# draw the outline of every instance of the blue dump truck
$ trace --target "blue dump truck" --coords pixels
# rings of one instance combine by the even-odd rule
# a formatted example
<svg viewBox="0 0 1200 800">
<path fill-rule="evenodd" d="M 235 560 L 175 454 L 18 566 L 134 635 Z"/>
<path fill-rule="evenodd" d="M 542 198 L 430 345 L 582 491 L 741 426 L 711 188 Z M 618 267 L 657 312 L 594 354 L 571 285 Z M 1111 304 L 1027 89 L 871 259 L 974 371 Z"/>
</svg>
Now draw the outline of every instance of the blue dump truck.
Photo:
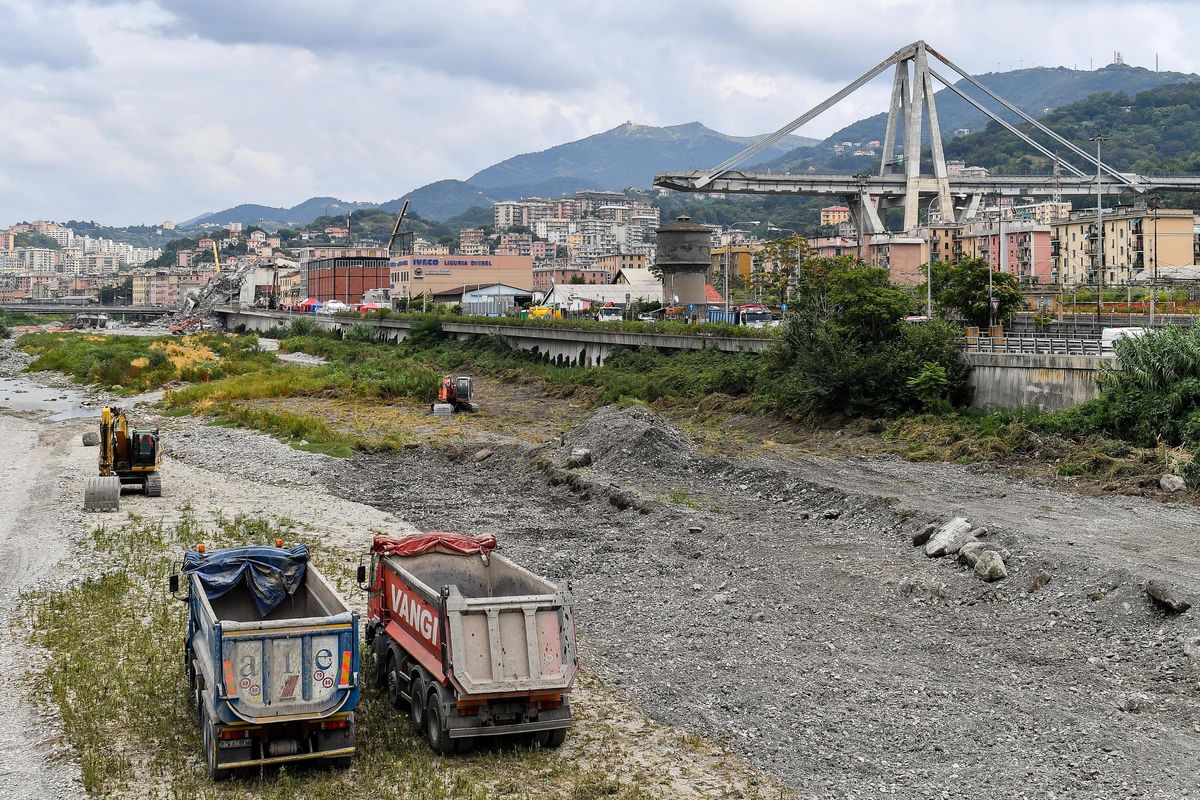
<svg viewBox="0 0 1200 800">
<path fill-rule="evenodd" d="M 359 617 L 309 561 L 305 545 L 284 548 L 277 539 L 276 546 L 233 547 L 204 552 L 203 546 L 185 554 L 183 567 L 189 611 L 184 661 L 193 707 L 199 723 L 208 775 L 215 781 L 227 777 L 236 770 L 295 761 L 324 760 L 338 767 L 348 767 L 355 750 L 354 710 L 359 700 Z M 179 575 L 169 578 L 171 594 L 179 594 Z"/>
</svg>

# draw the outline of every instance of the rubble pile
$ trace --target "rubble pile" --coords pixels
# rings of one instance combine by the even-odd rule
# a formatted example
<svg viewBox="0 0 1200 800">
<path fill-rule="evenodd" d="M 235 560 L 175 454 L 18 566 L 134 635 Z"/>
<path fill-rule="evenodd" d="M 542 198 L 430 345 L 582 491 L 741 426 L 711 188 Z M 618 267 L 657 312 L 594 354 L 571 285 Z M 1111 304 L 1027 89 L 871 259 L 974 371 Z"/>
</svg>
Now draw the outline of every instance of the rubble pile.
<svg viewBox="0 0 1200 800">
<path fill-rule="evenodd" d="M 247 275 L 253 268 L 253 262 L 234 262 L 226 269 L 218 273 L 200 290 L 184 299 L 180 307 L 164 321 L 167 326 L 173 328 L 179 326 L 184 330 L 220 328 L 221 322 L 214 312 L 216 306 L 228 304 L 240 293 L 241 287 Z"/>
</svg>

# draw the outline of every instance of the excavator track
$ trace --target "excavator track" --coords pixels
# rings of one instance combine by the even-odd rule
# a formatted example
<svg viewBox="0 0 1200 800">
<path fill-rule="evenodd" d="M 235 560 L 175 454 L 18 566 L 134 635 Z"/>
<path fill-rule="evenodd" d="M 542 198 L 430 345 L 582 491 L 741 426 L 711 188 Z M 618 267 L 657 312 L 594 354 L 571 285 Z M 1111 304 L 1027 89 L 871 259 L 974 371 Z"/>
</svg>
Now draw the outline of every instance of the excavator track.
<svg viewBox="0 0 1200 800">
<path fill-rule="evenodd" d="M 121 488 L 120 478 L 115 476 L 88 477 L 85 487 L 84 511 L 119 511 L 119 504 Z"/>
<path fill-rule="evenodd" d="M 156 472 L 147 476 L 144 487 L 145 495 L 149 497 L 157 497 L 161 496 L 162 482 L 160 474 Z"/>
</svg>

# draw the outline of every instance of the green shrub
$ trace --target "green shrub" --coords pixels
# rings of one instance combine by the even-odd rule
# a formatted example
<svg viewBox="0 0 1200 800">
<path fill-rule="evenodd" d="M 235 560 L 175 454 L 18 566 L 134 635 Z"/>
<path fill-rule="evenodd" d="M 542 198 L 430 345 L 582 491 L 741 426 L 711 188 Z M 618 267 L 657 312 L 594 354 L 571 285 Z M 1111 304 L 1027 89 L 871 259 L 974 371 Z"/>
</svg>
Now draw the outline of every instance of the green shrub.
<svg viewBox="0 0 1200 800">
<path fill-rule="evenodd" d="M 310 336 L 319 329 L 314 319 L 304 316 L 300 316 L 292 320 L 289 329 L 288 336 L 295 337 Z"/>
<path fill-rule="evenodd" d="M 375 327 L 360 322 L 348 325 L 344 330 L 343 339 L 348 341 L 369 343 L 375 340 Z"/>
</svg>

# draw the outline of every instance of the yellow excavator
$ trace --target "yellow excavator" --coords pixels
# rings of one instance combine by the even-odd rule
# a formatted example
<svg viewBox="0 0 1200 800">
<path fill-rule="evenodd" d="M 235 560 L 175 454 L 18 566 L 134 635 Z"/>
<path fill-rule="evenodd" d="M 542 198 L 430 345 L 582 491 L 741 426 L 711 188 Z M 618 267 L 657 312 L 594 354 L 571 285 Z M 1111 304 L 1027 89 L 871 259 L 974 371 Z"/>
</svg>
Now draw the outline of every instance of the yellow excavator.
<svg viewBox="0 0 1200 800">
<path fill-rule="evenodd" d="M 85 489 L 85 511 L 118 511 L 121 491 L 124 486 L 134 487 L 152 497 L 161 496 L 161 453 L 159 431 L 155 429 L 131 429 L 125 412 L 120 407 L 105 407 L 101 414 L 100 434 L 99 475 L 88 479 Z"/>
</svg>

